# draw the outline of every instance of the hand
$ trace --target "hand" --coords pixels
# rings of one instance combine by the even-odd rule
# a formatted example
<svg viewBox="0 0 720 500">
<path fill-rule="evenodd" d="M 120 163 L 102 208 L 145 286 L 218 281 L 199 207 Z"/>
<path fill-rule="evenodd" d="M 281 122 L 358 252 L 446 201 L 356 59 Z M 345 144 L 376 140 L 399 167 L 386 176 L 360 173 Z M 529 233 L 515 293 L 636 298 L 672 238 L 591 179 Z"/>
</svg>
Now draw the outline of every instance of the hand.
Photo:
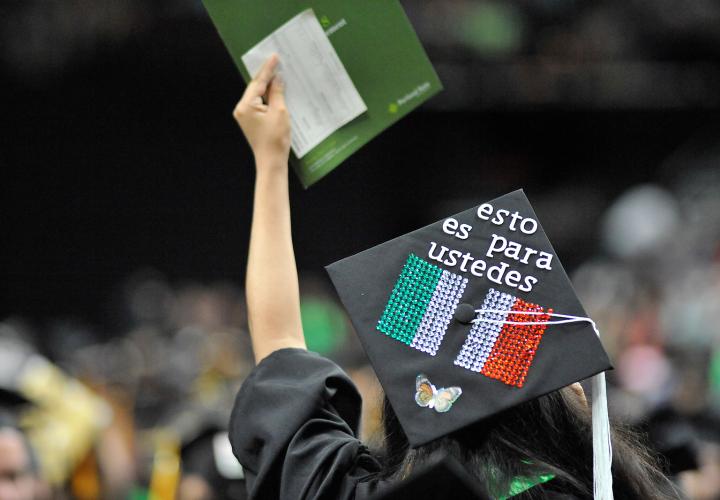
<svg viewBox="0 0 720 500">
<path fill-rule="evenodd" d="M 254 154 L 257 169 L 269 168 L 268 165 L 287 166 L 290 146 L 290 121 L 284 98 L 284 84 L 275 73 L 279 60 L 277 55 L 273 54 L 263 65 L 256 76 L 248 85 L 242 97 L 233 111 L 233 115 L 243 132 Z"/>
</svg>

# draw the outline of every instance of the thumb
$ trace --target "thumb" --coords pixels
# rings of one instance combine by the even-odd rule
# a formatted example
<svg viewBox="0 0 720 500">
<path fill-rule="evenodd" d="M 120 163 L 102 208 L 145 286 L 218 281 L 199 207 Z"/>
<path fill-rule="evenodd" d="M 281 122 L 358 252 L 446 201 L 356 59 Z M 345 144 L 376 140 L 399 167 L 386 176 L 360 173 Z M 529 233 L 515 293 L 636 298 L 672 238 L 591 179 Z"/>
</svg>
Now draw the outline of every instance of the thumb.
<svg viewBox="0 0 720 500">
<path fill-rule="evenodd" d="M 267 95 L 267 102 L 269 107 L 275 109 L 281 109 L 286 107 L 284 92 L 285 88 L 284 82 L 279 74 L 276 74 L 272 80 Z"/>
</svg>

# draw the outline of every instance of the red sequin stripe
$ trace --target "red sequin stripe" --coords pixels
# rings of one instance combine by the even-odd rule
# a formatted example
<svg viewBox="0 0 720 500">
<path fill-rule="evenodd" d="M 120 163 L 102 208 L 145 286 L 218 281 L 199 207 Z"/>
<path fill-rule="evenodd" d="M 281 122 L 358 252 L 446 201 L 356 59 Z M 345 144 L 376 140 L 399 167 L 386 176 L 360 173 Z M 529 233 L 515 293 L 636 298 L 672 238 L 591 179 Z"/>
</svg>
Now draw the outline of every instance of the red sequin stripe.
<svg viewBox="0 0 720 500">
<path fill-rule="evenodd" d="M 546 329 L 546 325 L 517 325 L 507 324 L 503 327 L 486 363 L 481 371 L 484 375 L 517 387 L 522 387 L 535 354 L 542 336 Z M 549 314 L 538 315 L 516 314 L 510 312 L 505 320 L 515 322 L 533 322 L 548 321 L 550 318 Z M 540 306 L 517 298 L 510 311 L 542 312 L 545 310 Z M 548 313 L 553 313 L 552 309 L 548 309 Z"/>
</svg>

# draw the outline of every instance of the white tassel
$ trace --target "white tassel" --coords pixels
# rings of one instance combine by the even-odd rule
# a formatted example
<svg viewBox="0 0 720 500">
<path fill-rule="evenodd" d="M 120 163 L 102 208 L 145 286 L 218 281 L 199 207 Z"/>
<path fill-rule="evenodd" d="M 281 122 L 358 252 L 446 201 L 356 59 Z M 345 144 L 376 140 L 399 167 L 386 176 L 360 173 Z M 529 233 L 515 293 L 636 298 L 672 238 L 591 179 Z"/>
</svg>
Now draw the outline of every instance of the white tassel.
<svg viewBox="0 0 720 500">
<path fill-rule="evenodd" d="M 612 500 L 613 496 L 611 464 L 612 466 L 612 447 L 609 421 L 605 373 L 601 372 L 592 378 L 592 422 L 593 444 L 593 462 L 594 480 L 593 487 L 595 500 Z"/>
</svg>

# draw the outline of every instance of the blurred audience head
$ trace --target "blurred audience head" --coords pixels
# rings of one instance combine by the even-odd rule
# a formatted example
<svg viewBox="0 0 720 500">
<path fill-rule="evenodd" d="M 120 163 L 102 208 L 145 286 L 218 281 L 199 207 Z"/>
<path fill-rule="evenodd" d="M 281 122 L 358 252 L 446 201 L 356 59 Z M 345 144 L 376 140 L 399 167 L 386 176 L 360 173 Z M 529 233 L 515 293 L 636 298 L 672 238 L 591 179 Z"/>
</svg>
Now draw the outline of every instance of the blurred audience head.
<svg viewBox="0 0 720 500">
<path fill-rule="evenodd" d="M 15 426 L 13 421 L 9 416 L 0 414 L 0 500 L 30 500 L 36 498 L 36 484 L 37 476 L 31 449 L 23 433 Z"/>
</svg>

